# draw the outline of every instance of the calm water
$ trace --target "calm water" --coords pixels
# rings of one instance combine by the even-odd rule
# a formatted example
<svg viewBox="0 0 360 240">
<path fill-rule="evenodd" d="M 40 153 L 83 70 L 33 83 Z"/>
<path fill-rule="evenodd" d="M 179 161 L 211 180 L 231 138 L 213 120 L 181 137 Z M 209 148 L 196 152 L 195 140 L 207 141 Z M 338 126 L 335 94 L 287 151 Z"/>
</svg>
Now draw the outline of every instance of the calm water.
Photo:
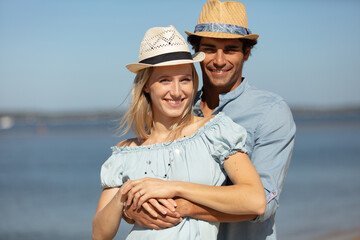
<svg viewBox="0 0 360 240">
<path fill-rule="evenodd" d="M 109 148 L 121 139 L 112 136 L 114 126 L 105 121 L 80 122 L 75 120 L 68 122 L 54 122 L 38 124 L 19 123 L 9 130 L 0 130 L 0 212 L 1 216 L 0 227 L 0 239 L 91 239 L 91 223 L 101 190 L 99 186 L 99 173 L 101 164 L 111 153 Z M 283 192 L 277 217 L 278 234 L 280 240 L 295 239 L 311 239 L 311 237 L 341 230 L 360 228 L 359 220 L 360 216 L 360 116 L 353 116 L 346 118 L 340 116 L 317 119 L 303 116 L 296 118 L 298 130 L 293 158 Z M 128 226 L 124 224 L 123 229 L 128 230 Z M 123 239 L 120 233 L 119 239 Z"/>
</svg>

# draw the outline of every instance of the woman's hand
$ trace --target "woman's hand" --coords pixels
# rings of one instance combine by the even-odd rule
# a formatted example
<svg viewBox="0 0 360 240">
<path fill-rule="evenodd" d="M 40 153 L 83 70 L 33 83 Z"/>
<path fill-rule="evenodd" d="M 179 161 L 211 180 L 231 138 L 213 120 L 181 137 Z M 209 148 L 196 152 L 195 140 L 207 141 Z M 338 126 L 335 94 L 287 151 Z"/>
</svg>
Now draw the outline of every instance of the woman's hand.
<svg viewBox="0 0 360 240">
<path fill-rule="evenodd" d="M 121 195 L 128 195 L 126 203 L 127 207 L 133 202 L 134 209 L 139 209 L 142 205 L 147 211 L 151 211 L 147 204 L 144 205 L 147 201 L 157 209 L 163 214 L 166 214 L 166 210 L 162 207 L 164 206 L 171 210 L 173 209 L 170 205 L 176 206 L 175 201 L 168 199 L 175 197 L 175 190 L 174 183 L 170 181 L 166 181 L 158 179 L 152 178 L 144 178 L 139 180 L 129 181 L 124 183 L 121 189 Z M 164 204 L 161 207 L 160 203 Z M 155 200 L 159 198 L 159 201 Z"/>
</svg>

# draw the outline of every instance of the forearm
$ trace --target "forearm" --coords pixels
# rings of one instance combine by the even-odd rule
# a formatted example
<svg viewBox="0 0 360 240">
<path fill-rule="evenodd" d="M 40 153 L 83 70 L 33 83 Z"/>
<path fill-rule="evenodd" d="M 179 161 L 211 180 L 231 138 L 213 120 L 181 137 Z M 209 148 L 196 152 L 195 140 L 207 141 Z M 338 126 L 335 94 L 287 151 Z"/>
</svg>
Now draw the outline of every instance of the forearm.
<svg viewBox="0 0 360 240">
<path fill-rule="evenodd" d="M 246 184 L 227 186 L 210 186 L 204 185 L 185 182 L 174 182 L 176 191 L 176 196 L 183 198 L 203 206 L 220 212 L 229 214 L 228 220 L 232 219 L 231 215 L 255 215 L 262 214 L 265 209 L 265 205 L 263 204 L 264 194 L 254 189 L 253 187 Z"/>
<path fill-rule="evenodd" d="M 92 237 L 94 240 L 103 239 L 113 239 L 117 232 L 121 221 L 123 208 L 123 202 L 119 200 L 116 194 L 110 202 L 101 210 L 96 213 L 93 220 L 93 233 Z"/>
<path fill-rule="evenodd" d="M 187 200 L 182 198 L 178 198 L 179 199 L 176 199 L 177 206 L 178 204 L 177 211 L 183 217 L 187 217 L 204 220 L 204 221 L 217 222 L 234 222 L 247 221 L 255 219 L 258 216 L 253 214 L 237 215 L 229 214 L 220 212 L 216 210 L 206 207 L 202 205 L 196 204 Z"/>
</svg>

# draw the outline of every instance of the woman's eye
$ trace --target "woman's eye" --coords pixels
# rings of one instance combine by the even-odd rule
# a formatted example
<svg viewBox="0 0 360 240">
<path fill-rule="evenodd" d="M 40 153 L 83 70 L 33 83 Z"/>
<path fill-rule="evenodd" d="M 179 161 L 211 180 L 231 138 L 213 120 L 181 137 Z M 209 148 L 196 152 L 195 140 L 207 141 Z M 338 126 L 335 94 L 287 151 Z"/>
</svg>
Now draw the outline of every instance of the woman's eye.
<svg viewBox="0 0 360 240">
<path fill-rule="evenodd" d="M 184 82 L 189 82 L 193 81 L 189 78 L 185 78 L 180 81 Z"/>
<path fill-rule="evenodd" d="M 167 79 L 162 79 L 158 81 L 161 83 L 165 83 L 170 81 Z"/>
</svg>

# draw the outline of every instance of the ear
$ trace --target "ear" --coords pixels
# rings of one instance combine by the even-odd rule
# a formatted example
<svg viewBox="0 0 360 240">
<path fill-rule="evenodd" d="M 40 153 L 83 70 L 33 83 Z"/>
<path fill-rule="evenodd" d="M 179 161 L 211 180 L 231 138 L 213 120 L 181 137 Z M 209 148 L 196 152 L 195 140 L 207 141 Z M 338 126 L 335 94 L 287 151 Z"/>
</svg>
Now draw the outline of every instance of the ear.
<svg viewBox="0 0 360 240">
<path fill-rule="evenodd" d="M 244 61 L 247 61 L 251 53 L 251 49 L 249 48 L 247 48 L 244 55 Z"/>
<path fill-rule="evenodd" d="M 148 84 L 145 84 L 144 88 L 143 89 L 143 90 L 145 93 L 149 93 L 149 89 Z"/>
</svg>

